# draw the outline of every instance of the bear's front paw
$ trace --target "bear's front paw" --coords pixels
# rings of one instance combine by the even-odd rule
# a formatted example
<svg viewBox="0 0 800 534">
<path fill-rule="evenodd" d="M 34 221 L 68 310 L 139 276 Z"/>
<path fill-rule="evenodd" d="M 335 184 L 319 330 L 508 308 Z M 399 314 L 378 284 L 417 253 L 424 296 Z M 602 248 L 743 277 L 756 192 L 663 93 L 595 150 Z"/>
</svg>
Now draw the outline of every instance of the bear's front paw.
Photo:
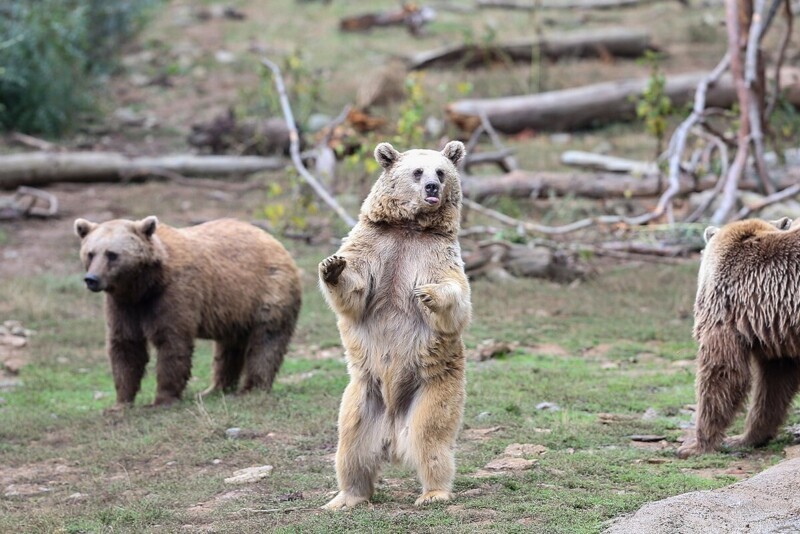
<svg viewBox="0 0 800 534">
<path fill-rule="evenodd" d="M 676 453 L 679 458 L 686 459 L 690 457 L 712 452 L 716 450 L 712 447 L 701 445 L 696 439 L 692 438 L 684 442 L 684 444 L 677 449 Z"/>
<path fill-rule="evenodd" d="M 413 293 L 419 302 L 432 311 L 435 311 L 438 307 L 438 302 L 436 292 L 438 285 L 436 284 L 427 284 L 419 286 L 414 289 Z"/>
<path fill-rule="evenodd" d="M 333 255 L 322 261 L 319 265 L 319 272 L 322 279 L 326 284 L 336 285 L 340 276 L 346 265 L 346 259 L 341 256 Z"/>
<path fill-rule="evenodd" d="M 756 447 L 767 441 L 768 440 L 754 440 L 746 435 L 744 434 L 733 436 L 723 439 L 723 446 L 728 449 L 736 449 Z"/>
</svg>

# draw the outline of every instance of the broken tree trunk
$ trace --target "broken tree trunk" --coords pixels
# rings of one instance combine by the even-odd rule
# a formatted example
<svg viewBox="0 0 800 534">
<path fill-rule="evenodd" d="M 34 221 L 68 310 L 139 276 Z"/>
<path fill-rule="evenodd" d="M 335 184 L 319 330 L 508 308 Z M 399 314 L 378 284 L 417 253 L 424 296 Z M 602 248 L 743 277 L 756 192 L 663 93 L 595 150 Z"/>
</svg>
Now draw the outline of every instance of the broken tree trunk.
<svg viewBox="0 0 800 534">
<path fill-rule="evenodd" d="M 36 152 L 0 156 L 0 189 L 8 189 L 23 185 L 36 187 L 58 182 L 92 182 L 125 181 L 133 177 L 147 176 L 149 170 L 156 174 L 161 170 L 187 176 L 245 175 L 268 170 L 282 170 L 287 164 L 285 159 L 248 156 L 209 156 L 177 155 L 158 157 L 127 157 L 119 153 L 99 152 Z"/>
<path fill-rule="evenodd" d="M 588 127 L 597 124 L 617 120 L 627 120 L 635 117 L 635 98 L 643 92 L 649 82 L 649 78 L 639 78 L 595 84 L 579 87 L 536 94 L 490 99 L 463 99 L 449 104 L 446 109 L 447 117 L 462 130 L 473 131 L 481 122 L 481 114 L 485 114 L 497 130 L 506 133 L 516 133 L 526 129 L 550 131 L 566 131 Z M 692 99 L 697 86 L 708 74 L 704 72 L 668 76 L 666 80 L 665 93 L 671 99 L 673 106 L 679 108 Z M 706 107 L 729 108 L 736 100 L 736 93 L 730 76 L 724 76 L 708 89 Z M 793 80 L 784 86 L 787 100 L 796 106 L 800 106 L 800 84 Z"/>
<path fill-rule="evenodd" d="M 462 183 L 464 195 L 477 203 L 488 197 L 501 195 L 506 196 L 534 198 L 547 198 L 552 195 L 559 196 L 569 195 L 596 199 L 650 197 L 659 195 L 667 185 L 667 180 L 660 176 L 649 176 L 645 177 L 610 173 L 580 173 L 515 171 L 501 176 L 473 176 L 463 178 Z M 680 179 L 679 195 L 714 188 L 717 178 L 712 176 L 698 180 L 684 174 Z M 740 188 L 754 190 L 758 189 L 758 183 L 751 178 L 740 183 Z M 786 178 L 786 186 L 791 185 L 792 176 Z"/>
<path fill-rule="evenodd" d="M 498 62 L 530 62 L 534 55 L 534 51 L 553 61 L 563 57 L 613 57 L 634 58 L 642 56 L 647 50 L 656 50 L 651 43 L 650 36 L 646 31 L 617 28 L 577 32 L 559 36 L 555 35 L 540 39 L 512 43 L 483 45 L 475 44 L 462 44 L 438 49 L 417 54 L 409 58 L 409 69 L 416 70 L 430 68 L 443 68 L 456 66 L 464 68 L 475 68 L 485 66 Z"/>
</svg>

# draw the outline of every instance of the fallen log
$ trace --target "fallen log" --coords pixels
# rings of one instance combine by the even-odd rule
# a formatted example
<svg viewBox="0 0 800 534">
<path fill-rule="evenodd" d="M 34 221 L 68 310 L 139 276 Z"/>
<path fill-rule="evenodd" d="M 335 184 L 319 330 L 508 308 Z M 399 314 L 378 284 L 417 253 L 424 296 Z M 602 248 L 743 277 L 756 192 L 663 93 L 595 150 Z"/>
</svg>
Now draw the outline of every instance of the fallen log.
<svg viewBox="0 0 800 534">
<path fill-rule="evenodd" d="M 285 169 L 287 163 L 284 159 L 275 157 L 237 156 L 210 156 L 176 155 L 157 157 L 128 157 L 122 154 L 106 152 L 35 152 L 0 156 L 0 189 L 10 189 L 23 185 L 35 187 L 58 182 L 112 182 L 125 181 L 133 177 L 146 176 L 151 169 L 157 175 L 161 170 L 187 176 L 246 175 L 261 171 Z"/>
<path fill-rule="evenodd" d="M 566 10 L 571 9 L 596 9 L 594 10 L 625 8 L 626 7 L 634 7 L 657 2 L 663 0 L 540 0 L 528 1 L 502 0 L 477 0 L 477 6 L 480 8 L 495 8 L 517 10 L 525 10 L 529 11 L 546 9 L 555 10 L 562 9 Z M 687 4 L 687 0 L 677 0 L 683 4 Z"/>
<path fill-rule="evenodd" d="M 568 195 L 596 199 L 653 197 L 659 195 L 668 185 L 666 178 L 661 176 L 648 176 L 644 177 L 625 174 L 605 173 L 545 172 L 533 172 L 517 170 L 500 176 L 476 176 L 464 177 L 462 181 L 463 192 L 466 197 L 477 202 L 492 196 L 507 196 L 527 198 L 545 198 Z M 680 179 L 679 195 L 711 189 L 716 185 L 716 177 L 709 176 L 699 180 L 684 174 Z M 758 190 L 758 182 L 753 179 L 744 179 L 740 186 L 742 190 Z M 792 185 L 795 178 L 788 176 L 778 186 L 782 188 Z"/>
<path fill-rule="evenodd" d="M 528 129 L 548 131 L 568 131 L 617 120 L 629 120 L 635 117 L 636 97 L 642 94 L 651 78 L 639 78 L 593 84 L 580 87 L 534 94 L 491 99 L 466 99 L 453 102 L 446 107 L 447 118 L 463 130 L 472 131 L 481 124 L 481 115 L 485 114 L 493 126 L 499 131 L 512 134 Z M 708 75 L 703 71 L 666 77 L 665 92 L 675 108 L 679 108 L 692 99 L 697 85 Z M 737 100 L 735 89 L 730 76 L 726 75 L 710 87 L 707 94 L 707 107 L 729 108 Z M 790 80 L 782 87 L 789 102 L 800 107 L 800 83 Z M 788 76 L 781 79 L 791 80 Z"/>
<path fill-rule="evenodd" d="M 636 58 L 642 56 L 647 50 L 655 50 L 647 31 L 620 28 L 610 28 L 601 30 L 577 32 L 569 34 L 549 36 L 543 39 L 531 40 L 501 44 L 461 44 L 424 52 L 411 56 L 408 60 L 409 68 L 413 70 L 432 68 L 444 68 L 456 66 L 463 68 L 477 68 L 499 62 L 530 62 L 533 58 L 535 49 L 547 59 L 554 61 L 564 57 L 609 57 Z"/>
<path fill-rule="evenodd" d="M 627 173 L 639 176 L 657 175 L 660 171 L 657 164 L 652 162 L 637 161 L 611 156 L 589 152 L 571 150 L 563 152 L 560 159 L 563 165 L 585 168 L 593 170 L 617 173 Z"/>
</svg>

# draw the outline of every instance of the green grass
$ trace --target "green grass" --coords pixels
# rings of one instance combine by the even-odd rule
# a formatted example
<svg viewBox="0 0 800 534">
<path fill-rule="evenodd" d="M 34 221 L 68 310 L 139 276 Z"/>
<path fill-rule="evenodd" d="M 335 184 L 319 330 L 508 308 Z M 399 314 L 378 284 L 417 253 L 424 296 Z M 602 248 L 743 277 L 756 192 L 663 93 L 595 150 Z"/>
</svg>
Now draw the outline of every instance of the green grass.
<svg viewBox="0 0 800 534">
<path fill-rule="evenodd" d="M 681 462 L 674 457 L 674 443 L 662 451 L 632 447 L 631 434 L 661 434 L 674 441 L 688 415 L 680 410 L 694 399 L 692 373 L 671 363 L 694 356 L 687 313 L 694 288 L 695 266 L 617 268 L 578 286 L 568 287 L 527 279 L 500 286 L 480 281 L 473 284 L 474 322 L 465 339 L 471 347 L 487 337 L 518 342 L 521 347 L 503 358 L 468 364 L 468 400 L 457 450 L 456 500 L 418 510 L 412 505 L 419 489 L 414 473 L 400 466 L 387 466 L 372 505 L 337 514 L 316 510 L 336 487 L 332 456 L 335 451 L 337 407 L 348 376 L 341 359 L 315 359 L 319 349 L 336 344 L 334 317 L 320 298 L 311 269 L 328 251 L 297 246 L 293 251 L 304 269 L 305 299 L 293 355 L 286 360 L 273 393 L 194 399 L 210 379 L 210 343 L 199 342 L 185 401 L 169 409 L 149 409 L 155 387 L 151 373 L 145 380 L 135 408 L 119 415 L 102 412 L 113 404 L 113 386 L 103 348 L 102 299 L 81 289 L 79 276 L 15 278 L 0 288 L 3 313 L 38 331 L 26 352 L 32 361 L 19 375 L 24 385 L 1 393 L 0 476 L 4 485 L 36 484 L 50 488 L 45 494 L 0 498 L 0 532 L 175 532 L 208 528 L 216 532 L 429 532 L 598 532 L 606 520 L 653 500 L 688 491 L 722 486 L 734 480 L 730 476 L 701 477 L 694 470 L 711 469 L 721 473 L 742 455 L 716 454 Z M 536 443 L 549 449 L 528 472 L 479 478 L 473 475 L 512 443 Z M 223 483 L 238 468 L 264 464 L 275 466 L 271 478 L 241 488 Z M 779 441 L 748 460 L 759 469 L 779 460 L 783 442 Z M 242 439 L 227 438 L 226 428 L 242 427 Z M 536 410 L 538 402 L 557 403 L 559 411 Z M 476 429 L 499 428 L 480 439 L 472 439 Z M 659 416 L 645 421 L 640 415 L 653 407 Z M 302 492 L 303 500 L 285 501 L 292 492 Z M 597 414 L 614 414 L 611 424 Z"/>
</svg>

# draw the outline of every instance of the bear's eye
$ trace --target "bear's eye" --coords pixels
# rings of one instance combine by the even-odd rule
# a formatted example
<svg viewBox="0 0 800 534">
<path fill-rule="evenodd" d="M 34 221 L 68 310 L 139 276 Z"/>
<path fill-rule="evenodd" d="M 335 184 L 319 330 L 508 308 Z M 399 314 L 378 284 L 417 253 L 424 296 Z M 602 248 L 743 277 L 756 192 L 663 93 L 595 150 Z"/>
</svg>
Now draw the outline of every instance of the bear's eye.
<svg viewBox="0 0 800 534">
<path fill-rule="evenodd" d="M 439 169 L 437 169 L 436 174 L 440 182 L 443 183 L 445 174 L 443 170 Z"/>
<path fill-rule="evenodd" d="M 95 255 L 95 253 L 94 252 L 90 252 L 87 254 L 87 258 L 90 263 L 93 259 Z"/>
<path fill-rule="evenodd" d="M 415 180 L 419 181 L 421 178 L 423 174 L 423 169 L 419 168 L 415 170 L 414 169 L 413 174 Z"/>
<path fill-rule="evenodd" d="M 115 261 L 117 258 L 118 260 L 118 253 L 110 251 L 107 251 L 105 254 L 108 261 Z"/>
</svg>

